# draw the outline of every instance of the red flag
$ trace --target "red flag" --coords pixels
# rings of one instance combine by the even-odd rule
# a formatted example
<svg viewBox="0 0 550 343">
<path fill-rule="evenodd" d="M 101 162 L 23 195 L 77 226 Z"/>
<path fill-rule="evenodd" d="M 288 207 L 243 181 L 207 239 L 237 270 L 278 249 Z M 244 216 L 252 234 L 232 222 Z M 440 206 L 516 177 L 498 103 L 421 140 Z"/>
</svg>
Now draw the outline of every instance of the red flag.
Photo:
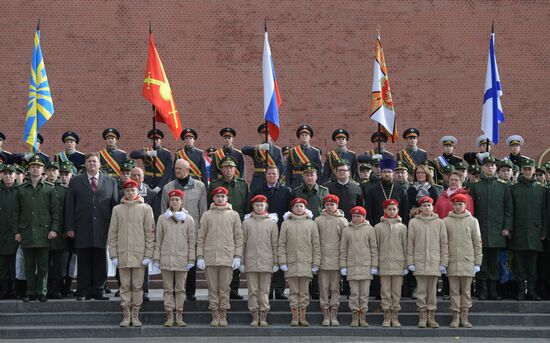
<svg viewBox="0 0 550 343">
<path fill-rule="evenodd" d="M 156 112 L 156 121 L 165 123 L 170 129 L 175 139 L 179 139 L 182 130 L 180 118 L 173 97 L 172 91 L 161 61 L 155 46 L 152 33 L 150 33 L 149 52 L 146 69 L 142 94 L 145 98 L 155 106 Z"/>
</svg>

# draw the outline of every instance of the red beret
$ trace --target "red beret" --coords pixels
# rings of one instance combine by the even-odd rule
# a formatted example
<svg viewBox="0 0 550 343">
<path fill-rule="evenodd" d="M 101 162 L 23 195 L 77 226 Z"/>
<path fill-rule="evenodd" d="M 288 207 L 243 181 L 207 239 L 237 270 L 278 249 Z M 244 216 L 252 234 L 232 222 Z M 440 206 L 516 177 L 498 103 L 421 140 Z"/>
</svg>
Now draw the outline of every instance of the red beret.
<svg viewBox="0 0 550 343">
<path fill-rule="evenodd" d="M 363 216 L 366 216 L 367 213 L 365 209 L 361 206 L 355 206 L 357 207 L 353 207 L 350 211 L 351 214 L 359 214 Z"/>
<path fill-rule="evenodd" d="M 228 194 L 228 190 L 225 188 L 220 186 L 220 187 L 215 188 L 211 193 L 212 196 L 219 194 L 229 195 Z"/>
<path fill-rule="evenodd" d="M 182 198 L 184 197 L 184 191 L 183 191 L 179 189 L 174 189 L 168 193 L 169 198 L 176 196 Z"/>
<path fill-rule="evenodd" d="M 307 200 L 306 200 L 302 198 L 297 198 L 293 199 L 290 203 L 291 206 L 293 206 L 298 203 L 300 203 L 306 205 L 308 204 Z"/>
<path fill-rule="evenodd" d="M 388 199 L 383 202 L 383 208 L 385 208 L 389 206 L 390 205 L 394 205 L 398 207 L 399 205 L 398 201 L 394 199 Z"/>
<path fill-rule="evenodd" d="M 267 197 L 263 195 L 259 194 L 255 196 L 251 199 L 251 203 L 260 202 L 267 202 Z"/>
<path fill-rule="evenodd" d="M 467 203 L 468 201 L 468 197 L 464 194 L 457 194 L 453 196 L 452 196 L 450 200 L 454 203 L 456 202 L 460 202 Z"/>
<path fill-rule="evenodd" d="M 338 204 L 339 202 L 339 197 L 333 194 L 327 194 L 322 200 L 323 204 L 327 202 L 330 202 Z"/>
<path fill-rule="evenodd" d="M 127 180 L 123 185 L 123 189 L 134 188 L 138 188 L 138 183 L 133 180 Z"/>
<path fill-rule="evenodd" d="M 421 198 L 418 202 L 419 205 L 423 205 L 421 204 L 428 202 L 433 205 L 433 201 L 434 202 L 432 198 L 428 196 L 425 196 Z"/>
</svg>

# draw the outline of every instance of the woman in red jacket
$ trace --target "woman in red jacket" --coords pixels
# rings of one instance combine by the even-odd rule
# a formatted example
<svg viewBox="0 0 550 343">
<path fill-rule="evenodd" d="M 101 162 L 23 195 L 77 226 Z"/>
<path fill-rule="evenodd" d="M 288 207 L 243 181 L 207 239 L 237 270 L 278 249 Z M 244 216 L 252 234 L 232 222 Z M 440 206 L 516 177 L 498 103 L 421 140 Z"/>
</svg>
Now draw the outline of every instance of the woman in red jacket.
<svg viewBox="0 0 550 343">
<path fill-rule="evenodd" d="M 474 216 L 474 211 L 473 200 L 466 189 L 462 188 L 463 178 L 462 174 L 458 170 L 451 173 L 449 180 L 449 187 L 440 195 L 436 204 L 435 203 L 434 211 L 441 219 L 445 218 L 453 209 L 453 206 L 451 201 L 451 197 L 457 194 L 463 194 L 467 196 L 467 200 L 466 209 Z"/>
</svg>

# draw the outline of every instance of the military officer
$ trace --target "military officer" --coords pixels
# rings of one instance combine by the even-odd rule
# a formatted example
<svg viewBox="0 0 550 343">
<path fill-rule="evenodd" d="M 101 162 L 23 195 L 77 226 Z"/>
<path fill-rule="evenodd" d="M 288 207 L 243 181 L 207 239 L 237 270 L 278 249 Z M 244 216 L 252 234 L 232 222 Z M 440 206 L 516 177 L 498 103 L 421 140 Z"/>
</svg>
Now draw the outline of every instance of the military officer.
<svg viewBox="0 0 550 343">
<path fill-rule="evenodd" d="M 506 237 L 510 236 L 510 232 L 513 222 L 513 204 L 509 186 L 505 181 L 499 180 L 496 175 L 496 160 L 494 156 L 488 156 L 483 159 L 480 181 L 469 185 L 470 189 L 470 194 L 474 201 L 474 212 L 480 224 L 481 235 L 483 244 L 483 260 L 480 272 L 476 274 L 478 287 L 478 299 L 483 300 L 487 299 L 496 300 L 500 299 L 497 292 L 497 285 L 500 279 L 499 268 L 499 253 L 502 248 L 506 248 Z"/>
<path fill-rule="evenodd" d="M 48 268 L 50 241 L 58 236 L 60 228 L 59 206 L 53 184 L 42 179 L 45 163 L 44 159 L 39 155 L 34 155 L 28 159 L 31 180 L 18 186 L 15 215 L 17 222 L 14 232 L 16 241 L 20 242 L 23 250 L 25 262 L 25 273 L 27 281 L 27 292 L 23 300 L 26 302 L 37 299 L 43 302 L 47 301 L 46 294 L 47 290 Z"/>
<path fill-rule="evenodd" d="M 79 136 L 76 132 L 68 131 L 63 133 L 62 137 L 62 141 L 65 145 L 65 150 L 55 155 L 54 160 L 59 163 L 63 162 L 65 163 L 70 161 L 73 165 L 71 173 L 75 175 L 84 167 L 85 161 L 85 154 L 75 149 L 79 142 Z"/>
<path fill-rule="evenodd" d="M 409 176 L 409 170 L 407 166 L 404 162 L 400 161 L 398 161 L 394 170 L 394 172 L 393 176 L 395 184 L 402 186 L 407 191 L 410 185 Z"/>
<path fill-rule="evenodd" d="M 243 155 L 244 154 L 251 157 L 254 165 L 254 172 L 250 187 L 251 192 L 256 191 L 262 187 L 265 181 L 265 175 L 267 166 L 276 166 L 279 171 L 283 171 L 283 160 L 281 148 L 273 144 L 271 136 L 268 133 L 268 142 L 265 141 L 266 135 L 266 124 L 263 123 L 258 126 L 257 130 L 260 137 L 261 144 L 255 146 L 247 145 L 242 148 Z"/>
<path fill-rule="evenodd" d="M 465 161 L 470 165 L 476 164 L 481 166 L 483 159 L 489 156 L 492 148 L 493 142 L 485 135 L 480 135 L 476 140 L 476 146 L 479 150 L 479 152 L 466 152 L 463 156 Z"/>
<path fill-rule="evenodd" d="M 194 146 L 198 136 L 197 132 L 191 128 L 184 128 L 180 136 L 184 144 L 183 148 L 176 151 L 174 162 L 178 159 L 183 159 L 190 163 L 190 174 L 192 178 L 202 181 L 207 187 L 209 182 L 209 176 L 206 168 L 206 164 L 203 155 L 203 151 Z M 211 166 L 211 173 L 214 167 L 215 166 Z"/>
<path fill-rule="evenodd" d="M 522 160 L 530 157 L 523 156 L 521 153 L 521 148 L 524 144 L 524 140 L 522 136 L 518 135 L 512 135 L 506 139 L 506 143 L 509 147 L 510 151 L 509 155 L 504 157 L 503 159 L 509 159 L 515 166 L 521 167 Z"/>
<path fill-rule="evenodd" d="M 461 173 L 462 175 L 463 180 L 466 180 L 468 176 L 468 167 L 463 161 L 459 161 L 454 164 L 455 170 Z"/>
<path fill-rule="evenodd" d="M 481 172 L 481 169 L 479 165 L 475 164 L 468 166 L 468 170 L 467 179 L 466 178 L 463 184 L 464 189 L 465 188 L 469 188 L 470 185 L 479 181 Z"/>
<path fill-rule="evenodd" d="M 6 138 L 5 134 L 1 132 L 0 133 L 0 163 L 3 164 L 10 164 L 14 163 L 12 153 L 8 152 L 9 151 L 4 150 L 3 145 Z"/>
<path fill-rule="evenodd" d="M 43 136 L 39 133 L 37 135 L 37 147 L 35 153 L 29 152 L 23 154 L 19 153 L 13 153 L 12 156 L 12 162 L 20 165 L 25 166 L 28 164 L 29 159 L 35 155 L 39 156 L 43 159 L 46 164 L 50 161 L 50 157 L 48 155 L 41 151 L 41 146 L 44 142 L 44 140 Z"/>
<path fill-rule="evenodd" d="M 114 128 L 108 128 L 103 131 L 102 136 L 106 143 L 106 148 L 99 151 L 100 157 L 101 170 L 110 176 L 115 177 L 119 177 L 121 172 L 120 168 L 123 163 L 127 161 L 126 152 L 117 148 L 117 143 L 120 138 L 120 134 L 118 130 Z"/>
<path fill-rule="evenodd" d="M 19 244 L 14 238 L 13 233 L 16 223 L 16 218 L 12 215 L 15 211 L 16 201 L 16 167 L 10 164 L 2 165 L 2 178 L 0 182 L 0 299 L 6 299 L 15 298 L 15 264 L 16 254 Z"/>
<path fill-rule="evenodd" d="M 544 186 L 548 185 L 547 184 L 546 179 L 546 174 L 547 170 L 545 166 L 546 165 L 537 165 L 535 173 L 536 180 Z"/>
<path fill-rule="evenodd" d="M 288 186 L 292 188 L 298 187 L 302 182 L 302 167 L 307 163 L 311 162 L 315 165 L 319 179 L 323 180 L 321 156 L 321 150 L 310 145 L 310 139 L 313 137 L 314 133 L 313 129 L 308 125 L 301 125 L 296 131 L 296 135 L 300 142 L 301 143 L 290 150 L 287 166 L 287 172 L 286 181 Z"/>
<path fill-rule="evenodd" d="M 380 160 L 384 158 L 388 158 L 393 159 L 395 158 L 393 154 L 385 149 L 385 144 L 388 139 L 387 133 L 381 131 L 377 131 L 371 135 L 371 142 L 376 145 L 376 148 L 367 151 L 363 154 L 357 156 L 357 163 L 370 163 L 374 157 Z M 380 143 L 380 150 L 378 147 L 378 143 Z"/>
<path fill-rule="evenodd" d="M 420 133 L 418 129 L 414 128 L 410 128 L 405 130 L 403 134 L 403 138 L 407 141 L 407 147 L 403 149 L 399 152 L 397 156 L 397 160 L 403 161 L 410 168 L 415 168 L 429 158 L 426 151 L 417 147 L 417 143 Z"/>
<path fill-rule="evenodd" d="M 151 129 L 147 134 L 147 138 L 153 141 L 153 148 L 144 147 L 143 149 L 131 151 L 130 158 L 143 160 L 144 166 L 144 182 L 153 190 L 158 193 L 161 191 L 164 186 L 170 181 L 172 174 L 172 164 L 171 151 L 162 147 L 162 141 L 164 138 L 164 133 L 158 129 Z"/>
<path fill-rule="evenodd" d="M 498 178 L 506 183 L 511 186 L 514 182 L 513 177 L 513 165 L 514 165 L 512 161 L 508 159 L 502 159 L 504 160 L 500 160 L 497 164 L 497 168 Z"/>
<path fill-rule="evenodd" d="M 27 176 L 27 172 L 26 167 L 20 165 L 14 164 L 14 165 L 16 169 L 16 183 L 19 184 L 24 183 Z"/>
<path fill-rule="evenodd" d="M 355 180 L 357 176 L 357 158 L 356 153 L 347 148 L 347 144 L 350 136 L 347 130 L 340 128 L 332 132 L 332 139 L 336 144 L 336 148 L 328 152 L 327 153 L 324 165 L 323 174 L 323 182 L 329 182 L 334 181 L 336 177 L 334 170 L 338 161 L 347 160 L 350 168 L 350 177 Z"/>
<path fill-rule="evenodd" d="M 372 172 L 372 168 L 370 164 L 371 163 L 361 163 L 363 164 L 359 164 L 358 171 L 358 179 L 357 179 L 360 184 L 363 182 L 368 182 L 370 176 Z"/>
<path fill-rule="evenodd" d="M 235 172 L 236 176 L 244 179 L 246 178 L 245 173 L 246 168 L 242 151 L 234 147 L 234 137 L 236 136 L 236 132 L 233 128 L 227 127 L 221 129 L 219 133 L 223 139 L 223 143 L 222 147 L 217 149 L 214 155 L 213 163 L 214 163 L 211 167 L 211 175 L 212 179 L 221 178 L 222 174 L 220 164 L 222 159 L 226 156 L 232 156 L 235 160 L 237 165 Z"/>
<path fill-rule="evenodd" d="M 124 196 L 124 191 L 123 187 L 124 183 L 125 183 L 130 180 L 131 171 L 136 165 L 134 160 L 130 160 L 126 161 L 120 165 L 120 174 L 118 180 L 117 178 L 118 184 L 118 190 L 119 202 Z"/>
<path fill-rule="evenodd" d="M 436 173 L 435 178 L 438 184 L 442 185 L 443 181 L 443 167 L 444 167 L 450 164 L 455 166 L 456 170 L 456 164 L 463 161 L 461 158 L 453 154 L 454 152 L 454 148 L 457 143 L 457 139 L 453 136 L 444 136 L 440 138 L 439 142 L 443 147 L 443 153 L 433 160 L 436 168 Z"/>
</svg>

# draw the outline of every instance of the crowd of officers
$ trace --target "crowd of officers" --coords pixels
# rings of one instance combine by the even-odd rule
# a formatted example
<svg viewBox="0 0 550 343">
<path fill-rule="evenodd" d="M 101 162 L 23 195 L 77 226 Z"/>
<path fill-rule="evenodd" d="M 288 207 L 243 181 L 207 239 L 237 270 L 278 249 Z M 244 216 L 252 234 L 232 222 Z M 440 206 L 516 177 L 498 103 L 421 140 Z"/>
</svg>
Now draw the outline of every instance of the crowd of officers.
<svg viewBox="0 0 550 343">
<path fill-rule="evenodd" d="M 432 159 L 418 146 L 419 130 L 411 127 L 402 134 L 408 145 L 395 156 L 384 148 L 389 137 L 381 131 L 372 135 L 373 148 L 360 155 L 346 148 L 351 135 L 344 128 L 333 131 L 334 149 L 327 151 L 323 164 L 321 150 L 309 144 L 315 132 L 308 124 L 297 128 L 298 143 L 295 147 L 273 145 L 264 123 L 258 127 L 259 144 L 234 148 L 235 129 L 222 128 L 223 147 L 203 150 L 194 147 L 199 135 L 192 127 L 182 130 L 183 147 L 173 154 L 162 146 L 163 131 L 151 130 L 147 136 L 154 145 L 127 153 L 116 147 L 121 135 L 114 127 L 103 131 L 106 147 L 97 153 L 85 154 L 77 150 L 79 135 L 71 130 L 61 136 L 66 148 L 51 158 L 39 149 L 44 140 L 39 134 L 36 153 L 12 154 L 4 149 L 5 134 L 0 133 L 0 236 L 0 299 L 20 298 L 26 301 L 75 296 L 79 299 L 107 300 L 106 273 L 106 249 L 109 244 L 109 262 L 116 267 L 125 318 L 120 326 L 140 325 L 138 314 L 143 299 L 147 300 L 149 263 L 162 270 L 165 306 L 169 315 L 165 326 L 173 326 L 172 312 L 176 312 L 176 325 L 182 326 L 183 295 L 190 301 L 195 300 L 196 268 L 206 270 L 213 325 L 227 326 L 226 314 L 230 299 L 243 299 L 238 293 L 241 271 L 247 274 L 252 325 L 265 325 L 270 299 L 287 299 L 284 288 L 290 287 L 289 300 L 292 311 L 292 325 L 308 325 L 305 315 L 310 298 L 320 299 L 324 316 L 323 325 L 336 325 L 339 294 L 349 295 L 353 326 L 366 326 L 368 296 L 382 297 L 385 326 L 399 326 L 398 317 L 400 295 L 416 298 L 420 313 L 419 327 L 435 327 L 436 294 L 451 298 L 452 325 L 469 327 L 470 287 L 480 300 L 508 297 L 533 300 L 550 299 L 550 252 L 546 237 L 550 224 L 550 165 L 536 165 L 534 160 L 521 154 L 522 136 L 514 135 L 505 140 L 511 153 L 500 160 L 491 155 L 492 142 L 483 135 L 476 140 L 477 151 L 465 153 L 462 158 L 453 154 L 457 138 L 445 135 L 440 141 L 444 152 Z M 84 231 L 76 226 L 85 208 L 78 204 L 79 189 L 78 176 L 87 181 L 92 194 L 112 184 L 105 212 L 96 211 L 95 199 L 89 203 L 92 221 L 89 245 L 84 241 Z M 184 241 L 163 250 L 158 240 L 172 232 L 185 227 Z M 112 233 L 127 230 L 122 223 L 144 229 L 135 242 L 126 235 Z M 245 181 L 245 155 L 252 159 L 254 171 L 250 185 Z M 71 290 L 75 266 L 73 255 L 78 257 L 78 291 Z M 137 248 L 138 254 L 121 262 L 121 238 L 126 255 Z M 94 162 L 101 173 L 94 177 Z M 172 258 L 187 260 L 174 265 Z M 143 168 L 137 167 L 136 160 L 141 160 Z M 96 219 L 108 225 L 95 225 Z"/>
</svg>

